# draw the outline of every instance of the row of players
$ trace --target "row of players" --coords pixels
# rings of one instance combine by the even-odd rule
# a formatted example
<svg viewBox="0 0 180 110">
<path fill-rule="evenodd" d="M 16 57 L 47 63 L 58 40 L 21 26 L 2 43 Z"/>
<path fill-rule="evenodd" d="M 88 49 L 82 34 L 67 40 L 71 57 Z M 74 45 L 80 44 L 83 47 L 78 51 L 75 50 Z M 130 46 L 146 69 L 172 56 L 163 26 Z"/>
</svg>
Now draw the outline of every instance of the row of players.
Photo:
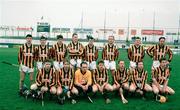
<svg viewBox="0 0 180 110">
<path fill-rule="evenodd" d="M 97 47 L 93 44 L 94 40 L 94 38 L 90 36 L 88 36 L 89 42 L 85 47 L 78 41 L 78 36 L 75 32 L 72 36 L 72 42 L 70 42 L 67 47 L 63 42 L 63 36 L 58 34 L 57 39 L 57 43 L 52 46 L 54 47 L 50 48 L 46 45 L 47 38 L 46 38 L 42 36 L 40 39 L 40 45 L 36 47 L 32 44 L 32 36 L 27 34 L 26 39 L 26 43 L 20 47 L 19 53 L 18 55 L 18 59 L 20 66 L 19 71 L 20 69 L 20 82 L 19 86 L 20 92 L 21 92 L 24 81 L 25 73 L 30 73 L 30 80 L 31 84 L 33 83 L 34 67 L 34 61 L 37 61 L 37 67 L 39 71 L 42 67 L 42 62 L 50 58 L 54 60 L 53 65 L 57 73 L 60 72 L 61 68 L 63 68 L 63 61 L 68 54 L 70 58 L 70 66 L 73 67 L 80 68 L 80 65 L 83 60 L 87 62 L 88 68 L 93 72 L 96 68 L 96 61 L 98 57 L 98 51 Z M 170 58 L 166 61 L 167 65 L 172 59 L 172 52 L 169 47 L 165 44 L 165 38 L 160 36 L 159 40 L 159 44 L 152 46 L 150 46 L 147 50 L 147 54 L 153 58 L 153 63 L 152 68 L 153 72 L 160 64 L 160 59 L 165 58 L 167 54 Z M 104 62 L 104 65 L 106 69 L 111 70 L 112 76 L 116 75 L 115 74 L 116 66 L 115 59 L 116 61 L 119 57 L 119 52 L 117 47 L 114 43 L 114 36 L 109 36 L 108 39 L 108 44 L 104 46 L 102 54 L 102 58 Z M 130 74 L 137 67 L 137 63 L 139 62 L 143 62 L 143 59 L 145 55 L 145 50 L 143 46 L 141 44 L 141 40 L 138 36 L 134 43 L 128 50 L 128 57 L 130 61 Z M 163 72 L 162 77 L 165 77 L 165 72 Z"/>
<path fill-rule="evenodd" d="M 31 85 L 30 89 L 31 89 L 32 93 L 38 90 L 42 92 L 40 93 L 44 93 L 48 91 L 52 94 L 57 96 L 59 103 L 62 104 L 64 103 L 65 97 L 67 97 L 71 100 L 73 104 L 76 103 L 77 98 L 82 92 L 85 97 L 86 97 L 92 102 L 93 102 L 89 95 L 89 93 L 95 93 L 99 91 L 105 99 L 106 104 L 112 102 L 109 98 L 107 93 L 112 91 L 117 90 L 121 99 L 124 104 L 128 102 L 126 98 L 124 97 L 123 92 L 125 90 L 132 93 L 139 93 L 144 98 L 145 93 L 148 92 L 153 92 L 157 96 L 159 96 L 159 94 L 174 94 L 174 90 L 168 86 L 169 74 L 170 76 L 169 70 L 166 65 L 166 60 L 161 58 L 160 62 L 160 66 L 157 68 L 152 72 L 152 76 L 150 84 L 147 83 L 147 77 L 148 75 L 146 70 L 144 70 L 143 62 L 138 62 L 137 67 L 137 68 L 132 71 L 132 74 L 125 66 L 124 61 L 120 60 L 119 63 L 118 68 L 115 72 L 114 76 L 113 77 L 113 85 L 109 84 L 109 79 L 110 75 L 108 75 L 108 70 L 105 68 L 103 60 L 98 61 L 98 65 L 96 69 L 92 72 L 88 70 L 88 66 L 86 62 L 82 62 L 80 65 L 80 69 L 77 69 L 75 72 L 73 68 L 71 68 L 69 62 L 65 59 L 63 63 L 64 65 L 63 67 L 57 74 L 56 71 L 53 67 L 51 62 L 47 60 L 43 63 L 43 67 L 37 74 L 35 83 Z M 165 76 L 160 76 L 160 74 L 165 74 Z"/>
</svg>

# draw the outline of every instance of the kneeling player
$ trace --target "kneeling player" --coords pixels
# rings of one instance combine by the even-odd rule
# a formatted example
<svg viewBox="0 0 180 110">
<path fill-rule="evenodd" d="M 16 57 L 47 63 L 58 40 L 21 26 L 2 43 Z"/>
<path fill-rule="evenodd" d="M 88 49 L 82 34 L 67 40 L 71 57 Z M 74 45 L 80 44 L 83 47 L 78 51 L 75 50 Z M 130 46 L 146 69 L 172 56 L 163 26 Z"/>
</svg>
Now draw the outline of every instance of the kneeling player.
<svg viewBox="0 0 180 110">
<path fill-rule="evenodd" d="M 153 92 L 158 96 L 159 93 L 167 95 L 167 94 L 171 94 L 171 95 L 175 93 L 175 91 L 171 88 L 168 86 L 169 76 L 170 76 L 170 72 L 168 67 L 166 67 L 166 59 L 162 58 L 161 60 L 160 58 L 160 66 L 155 69 L 152 73 L 152 82 L 153 80 L 152 84 Z"/>
<path fill-rule="evenodd" d="M 59 74 L 57 79 L 59 79 L 58 81 L 59 85 L 61 81 L 62 93 L 58 98 L 60 102 L 60 104 L 64 104 L 65 97 L 66 95 L 69 99 L 70 97 L 70 92 L 73 88 L 74 75 L 74 71 L 71 67 L 70 69 L 70 65 L 68 61 L 66 60 L 64 60 L 63 64 L 64 64 L 62 69 L 61 70 L 61 74 L 60 76 Z"/>
<path fill-rule="evenodd" d="M 73 95 L 80 95 L 78 94 L 83 93 L 86 98 L 88 98 L 91 103 L 93 103 L 93 102 L 89 96 L 88 97 L 88 93 L 92 92 L 92 76 L 91 72 L 87 69 L 88 67 L 88 66 L 86 62 L 82 62 L 80 66 L 82 67 L 80 69 L 76 70 L 74 79 L 75 79 L 74 83 L 74 87 L 75 87 L 72 91 Z M 73 104 L 77 102 L 73 99 L 72 102 Z"/>
<path fill-rule="evenodd" d="M 135 91 L 139 93 L 144 97 L 144 93 L 146 92 L 150 92 L 152 91 L 152 87 L 146 83 L 147 77 L 147 71 L 144 70 L 143 62 L 138 62 L 137 67 L 133 72 L 132 81 L 133 79 L 133 81 L 130 86 L 130 90 L 131 92 L 135 92 Z"/>
<path fill-rule="evenodd" d="M 111 103 L 111 101 L 108 97 L 107 95 L 107 91 L 113 91 L 113 87 L 108 83 L 108 73 L 107 69 L 105 69 L 104 65 L 104 61 L 101 61 L 101 59 L 98 63 L 98 68 L 96 69 L 95 70 L 93 74 L 94 83 L 93 88 L 93 92 L 97 92 L 99 90 L 102 94 L 105 99 L 107 104 L 110 103 Z"/>
<path fill-rule="evenodd" d="M 51 66 L 51 62 L 49 60 L 45 60 L 44 63 L 44 67 L 40 70 L 38 72 L 36 78 L 36 83 L 32 84 L 30 88 L 32 91 L 33 92 L 34 92 L 39 89 L 40 89 L 41 93 L 43 94 L 43 93 L 48 91 L 50 87 L 54 85 L 55 83 L 54 76 L 55 78 L 54 74 L 55 76 L 54 72 L 55 72 L 53 68 Z"/>
<path fill-rule="evenodd" d="M 119 67 L 115 73 L 114 78 L 114 83 L 113 88 L 114 90 L 118 90 L 119 92 L 120 97 L 121 95 L 121 99 L 124 104 L 129 102 L 124 98 L 123 91 L 123 89 L 129 90 L 128 74 L 128 69 L 125 68 L 125 66 L 124 61 L 119 61 Z"/>
</svg>

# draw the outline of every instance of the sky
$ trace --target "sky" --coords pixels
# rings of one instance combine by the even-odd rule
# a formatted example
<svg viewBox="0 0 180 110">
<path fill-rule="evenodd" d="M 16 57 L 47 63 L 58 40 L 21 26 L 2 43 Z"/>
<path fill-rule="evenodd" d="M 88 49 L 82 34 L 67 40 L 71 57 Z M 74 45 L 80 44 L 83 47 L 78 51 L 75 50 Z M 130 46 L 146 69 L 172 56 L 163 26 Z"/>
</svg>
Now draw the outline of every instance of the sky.
<svg viewBox="0 0 180 110">
<path fill-rule="evenodd" d="M 41 16 L 44 16 L 44 20 L 48 21 L 53 27 L 68 27 L 72 28 L 81 26 L 82 16 L 83 14 L 83 27 L 92 28 L 103 28 L 104 24 L 105 14 L 106 16 L 106 27 L 128 27 L 128 12 L 129 14 L 129 27 L 153 27 L 153 15 L 155 15 L 155 27 L 172 28 L 178 28 L 179 24 L 180 8 L 180 0 L 0 0 L 0 25 L 25 26 L 36 26 L 36 23 L 40 20 Z"/>
</svg>

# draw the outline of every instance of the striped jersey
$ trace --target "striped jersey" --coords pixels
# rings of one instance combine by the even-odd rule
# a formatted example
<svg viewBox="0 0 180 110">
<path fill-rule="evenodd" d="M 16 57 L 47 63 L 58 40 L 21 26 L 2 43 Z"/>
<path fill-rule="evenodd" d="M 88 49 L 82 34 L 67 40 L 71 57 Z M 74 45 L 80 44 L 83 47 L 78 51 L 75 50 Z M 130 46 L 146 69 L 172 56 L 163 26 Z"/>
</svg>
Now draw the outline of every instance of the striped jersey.
<svg viewBox="0 0 180 110">
<path fill-rule="evenodd" d="M 22 64 L 30 68 L 33 68 L 34 67 L 35 53 L 35 47 L 32 43 L 31 46 L 28 47 L 27 43 L 23 44 L 21 47 L 20 45 L 18 56 L 18 60 L 19 64 Z"/>
<path fill-rule="evenodd" d="M 54 56 L 52 57 L 54 57 L 55 61 L 62 62 L 63 61 L 67 54 L 67 48 L 65 44 L 64 43 L 60 45 L 57 43 L 54 45 L 53 44 L 53 48 L 52 46 L 54 52 Z"/>
<path fill-rule="evenodd" d="M 113 44 L 112 45 L 108 44 L 104 46 L 106 47 L 103 48 L 102 58 L 105 60 L 115 61 L 118 57 L 119 54 L 117 46 Z"/>
<path fill-rule="evenodd" d="M 48 53 L 49 55 L 49 48 L 48 50 L 47 46 L 43 47 L 40 45 L 36 48 L 37 57 L 37 61 L 42 62 L 44 62 L 48 57 L 49 59 Z"/>
<path fill-rule="evenodd" d="M 55 72 L 55 71 L 52 67 L 49 72 L 46 72 L 44 68 L 39 71 L 38 72 L 36 76 L 36 84 L 39 86 L 43 86 L 50 87 L 55 85 L 55 77 L 56 79 Z M 47 79 L 51 82 L 43 82 L 43 79 Z"/>
<path fill-rule="evenodd" d="M 138 84 L 142 84 L 141 85 L 140 89 L 143 89 L 145 85 L 145 83 L 147 79 L 148 75 L 147 77 L 147 71 L 144 70 L 144 68 L 141 72 L 139 69 L 135 69 L 133 72 L 133 76 L 132 79 L 133 81 L 136 85 L 138 88 Z M 141 78 L 141 80 L 138 80 L 138 78 Z"/>
<path fill-rule="evenodd" d="M 70 58 L 73 59 L 82 59 L 83 55 L 83 51 L 84 49 L 83 45 L 79 42 L 76 43 L 76 44 L 72 42 L 71 41 L 68 45 L 69 50 L 77 50 L 79 52 L 73 55 L 70 55 Z M 69 52 L 69 54 L 72 54 L 70 51 Z"/>
<path fill-rule="evenodd" d="M 85 61 L 92 62 L 92 61 L 96 61 L 98 57 L 98 52 L 97 47 L 93 45 L 91 48 L 89 45 L 86 45 L 84 51 L 84 57 Z"/>
<path fill-rule="evenodd" d="M 108 71 L 105 69 L 104 68 L 101 72 L 99 69 L 95 69 L 94 73 L 93 74 L 93 79 L 95 84 L 98 83 L 96 84 L 102 85 L 106 82 L 108 82 Z"/>
<path fill-rule="evenodd" d="M 129 73 L 128 75 L 128 69 L 124 68 L 122 71 L 120 68 L 118 68 L 115 73 L 114 77 L 114 81 L 116 81 L 120 84 L 124 83 L 128 81 L 128 77 Z"/>
<path fill-rule="evenodd" d="M 152 56 L 153 60 L 160 60 L 162 58 L 166 58 L 166 55 L 169 55 L 169 57 L 168 61 L 170 62 L 172 60 L 173 54 L 169 46 L 165 45 L 164 46 L 160 46 L 159 44 L 152 46 L 147 49 L 147 53 L 151 58 Z"/>
<path fill-rule="evenodd" d="M 143 59 L 145 55 L 145 50 L 143 46 L 138 46 L 138 47 L 134 45 L 133 46 L 132 44 L 128 50 L 128 56 L 129 60 L 135 62 L 139 62 L 143 61 Z"/>
<path fill-rule="evenodd" d="M 64 71 L 66 70 L 63 68 L 61 70 L 61 85 L 64 86 L 69 86 L 67 87 L 72 88 L 74 80 L 74 70 L 71 68 L 68 69 L 68 71 Z"/>
<path fill-rule="evenodd" d="M 164 69 L 162 67 L 158 67 L 152 72 L 152 78 L 155 78 L 157 82 L 158 82 L 160 85 L 163 85 L 165 82 L 169 78 L 170 75 L 170 73 L 168 68 L 165 68 Z M 163 78 L 163 77 L 165 77 Z M 165 78 L 165 79 L 164 79 Z"/>
</svg>

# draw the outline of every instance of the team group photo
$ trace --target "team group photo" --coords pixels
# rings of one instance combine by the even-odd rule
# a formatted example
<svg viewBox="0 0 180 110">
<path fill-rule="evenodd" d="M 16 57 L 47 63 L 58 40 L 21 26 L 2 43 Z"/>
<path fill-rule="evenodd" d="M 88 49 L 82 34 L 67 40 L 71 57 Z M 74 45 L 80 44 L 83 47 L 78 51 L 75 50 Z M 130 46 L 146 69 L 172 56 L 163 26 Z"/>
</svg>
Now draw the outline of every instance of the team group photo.
<svg viewBox="0 0 180 110">
<path fill-rule="evenodd" d="M 3 14 L 0 14 L 0 75 L 1 86 L 0 93 L 0 109 L 5 110 L 34 110 L 38 109 L 49 110 L 63 109 L 68 110 L 70 109 L 77 110 L 85 109 L 90 110 L 117 110 L 121 109 L 128 110 L 179 110 L 178 101 L 180 94 L 179 72 L 180 50 L 179 35 L 180 37 L 180 21 L 179 10 L 173 11 L 180 8 L 180 2 L 167 0 L 148 1 L 137 0 L 136 2 L 132 0 L 126 1 L 109 0 L 101 1 L 83 1 L 79 0 L 75 1 L 70 0 L 66 1 L 62 0 L 58 1 L 54 0 L 36 1 L 2 0 L 0 3 L 0 10 Z M 17 10 L 26 16 L 24 16 L 19 13 L 12 15 Z M 55 13 L 55 9 L 58 9 L 60 13 Z M 24 10 L 20 8 L 27 6 Z M 11 11 L 11 15 L 6 14 Z"/>
</svg>

